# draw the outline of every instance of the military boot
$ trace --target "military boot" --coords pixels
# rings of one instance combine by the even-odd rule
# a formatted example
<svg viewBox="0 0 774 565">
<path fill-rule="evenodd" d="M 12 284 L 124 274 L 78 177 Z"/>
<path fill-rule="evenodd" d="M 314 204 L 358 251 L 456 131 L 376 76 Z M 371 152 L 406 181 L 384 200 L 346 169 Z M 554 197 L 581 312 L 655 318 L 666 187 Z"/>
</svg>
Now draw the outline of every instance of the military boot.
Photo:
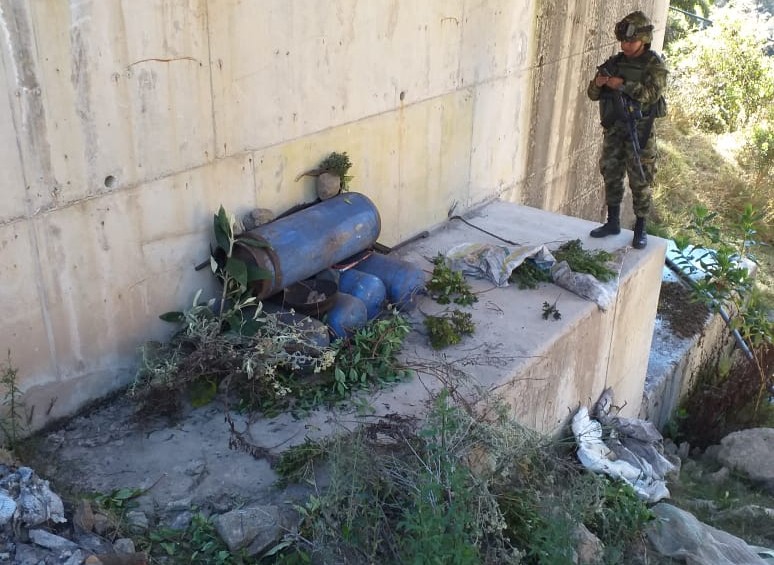
<svg viewBox="0 0 774 565">
<path fill-rule="evenodd" d="M 646 247 L 647 243 L 647 238 L 645 228 L 645 217 L 637 217 L 634 228 L 634 233 L 633 237 L 632 246 L 636 249 L 642 249 Z"/>
<path fill-rule="evenodd" d="M 598 238 L 605 237 L 609 235 L 615 235 L 620 233 L 620 205 L 608 206 L 608 218 L 606 223 L 590 232 L 591 237 Z"/>
</svg>

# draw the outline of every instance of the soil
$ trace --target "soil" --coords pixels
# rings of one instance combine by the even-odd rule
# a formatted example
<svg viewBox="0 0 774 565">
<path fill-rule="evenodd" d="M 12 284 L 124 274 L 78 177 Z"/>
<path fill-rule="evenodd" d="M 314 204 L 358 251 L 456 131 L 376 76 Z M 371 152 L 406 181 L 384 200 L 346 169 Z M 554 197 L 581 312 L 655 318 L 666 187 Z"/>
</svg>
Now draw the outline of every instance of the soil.
<svg viewBox="0 0 774 565">
<path fill-rule="evenodd" d="M 701 333 L 709 315 L 709 310 L 704 304 L 694 301 L 690 290 L 681 284 L 673 282 L 663 282 L 661 288 L 657 312 L 660 317 L 668 323 L 670 328 L 675 335 L 682 338 L 690 338 Z"/>
</svg>

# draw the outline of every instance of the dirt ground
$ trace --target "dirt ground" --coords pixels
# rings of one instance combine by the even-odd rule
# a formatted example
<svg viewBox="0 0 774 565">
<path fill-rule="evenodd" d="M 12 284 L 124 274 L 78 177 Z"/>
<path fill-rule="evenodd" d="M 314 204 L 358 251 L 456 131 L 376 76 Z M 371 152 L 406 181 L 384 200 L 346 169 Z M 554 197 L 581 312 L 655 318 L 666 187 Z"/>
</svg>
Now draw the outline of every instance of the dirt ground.
<svg viewBox="0 0 774 565">
<path fill-rule="evenodd" d="M 215 404 L 188 410 L 176 422 L 164 419 L 137 421 L 135 416 L 136 408 L 126 397 L 118 396 L 57 429 L 39 436 L 23 458 L 42 477 L 49 480 L 55 491 L 67 501 L 91 493 L 108 494 L 119 488 L 142 489 L 145 493 L 136 499 L 140 509 L 159 518 L 160 522 L 171 521 L 181 510 L 196 509 L 208 512 L 224 512 L 247 502 L 267 504 L 284 504 L 293 493 L 274 487 L 277 477 L 266 457 L 257 458 L 229 447 L 230 429 L 221 406 Z M 248 423 L 242 415 L 231 414 L 238 429 L 246 428 Z"/>
<path fill-rule="evenodd" d="M 663 282 L 661 288 L 658 306 L 658 313 L 668 324 L 673 333 L 682 338 L 689 338 L 700 333 L 705 325 L 709 312 L 706 306 L 698 302 L 693 301 L 690 290 L 681 284 L 673 282 Z"/>
</svg>

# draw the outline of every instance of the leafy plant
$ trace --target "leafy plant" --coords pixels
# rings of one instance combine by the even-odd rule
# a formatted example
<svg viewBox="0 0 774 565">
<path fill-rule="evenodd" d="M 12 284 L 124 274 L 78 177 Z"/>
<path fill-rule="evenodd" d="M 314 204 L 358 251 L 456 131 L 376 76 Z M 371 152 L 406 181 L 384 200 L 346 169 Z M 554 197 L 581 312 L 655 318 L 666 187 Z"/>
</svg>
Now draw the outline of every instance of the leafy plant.
<svg viewBox="0 0 774 565">
<path fill-rule="evenodd" d="M 691 280 L 690 288 L 694 299 L 707 305 L 711 311 L 724 315 L 728 321 L 728 326 L 747 357 L 736 362 L 734 372 L 720 371 L 718 366 L 708 363 L 699 374 L 695 385 L 684 400 L 682 407 L 690 416 L 680 427 L 680 432 L 695 443 L 704 445 L 718 439 L 713 434 L 734 432 L 734 424 L 740 425 L 747 413 L 752 421 L 766 417 L 765 395 L 774 383 L 770 368 L 774 359 L 774 324 L 761 304 L 752 278 L 742 259 L 754 260 L 753 251 L 756 245 L 757 222 L 761 215 L 751 206 L 746 206 L 732 229 L 724 230 L 717 225 L 717 215 L 701 206 L 695 208 L 688 234 L 675 240 L 680 254 L 674 262 Z"/>
<path fill-rule="evenodd" d="M 754 125 L 746 142 L 741 150 L 739 160 L 741 165 L 752 172 L 754 186 L 759 190 L 768 190 L 771 194 L 774 177 L 774 122 L 764 121 Z"/>
<path fill-rule="evenodd" d="M 613 259 L 613 255 L 603 250 L 586 250 L 579 239 L 575 239 L 562 244 L 553 254 L 557 262 L 566 261 L 572 270 L 575 272 L 591 274 L 601 282 L 605 282 L 611 280 L 616 277 L 616 272 L 608 267 L 607 263 Z"/>
<path fill-rule="evenodd" d="M 18 369 L 14 367 L 12 363 L 10 350 L 8 350 L 7 362 L 0 370 L 0 384 L 3 388 L 3 405 L 5 408 L 5 413 L 0 419 L 0 430 L 3 434 L 4 444 L 11 452 L 15 449 L 24 431 L 24 414 L 25 408 L 24 404 L 20 399 L 21 392 L 17 385 Z"/>
<path fill-rule="evenodd" d="M 654 518 L 646 503 L 639 499 L 632 487 L 625 483 L 614 481 L 605 478 L 601 480 L 603 486 L 600 498 L 600 503 L 592 509 L 585 522 L 589 529 L 593 532 L 606 544 L 613 542 L 618 544 L 633 540 L 642 530 L 645 525 Z"/>
<path fill-rule="evenodd" d="M 95 495 L 93 499 L 95 503 L 104 510 L 112 512 L 121 515 L 127 510 L 136 507 L 135 499 L 145 493 L 146 489 L 122 487 L 113 490 L 109 493 Z"/>
<path fill-rule="evenodd" d="M 517 268 L 512 271 L 509 281 L 517 283 L 520 289 L 534 289 L 542 282 L 552 282 L 551 274 L 539 268 L 534 261 L 528 258 L 520 264 Z"/>
<path fill-rule="evenodd" d="M 149 533 L 145 542 L 146 550 L 156 562 L 185 565 L 244 565 L 248 563 L 258 563 L 256 559 L 251 559 L 239 554 L 233 555 L 218 535 L 212 522 L 203 513 L 196 513 L 185 530 L 176 530 L 168 528 L 157 528 Z"/>
<path fill-rule="evenodd" d="M 281 477 L 282 482 L 299 482 L 311 476 L 313 465 L 317 462 L 326 458 L 328 454 L 328 444 L 324 441 L 314 441 L 306 438 L 304 443 L 289 448 L 281 453 L 277 462 L 274 468 L 275 472 Z"/>
<path fill-rule="evenodd" d="M 472 320 L 472 315 L 456 309 L 451 312 L 440 316 L 427 316 L 424 321 L 425 326 L 428 331 L 430 342 L 433 348 L 440 349 L 459 343 L 464 335 L 470 335 L 474 333 L 475 329 L 475 324 Z"/>
<path fill-rule="evenodd" d="M 331 173 L 339 177 L 341 190 L 346 191 L 348 190 L 348 184 L 352 177 L 348 176 L 348 172 L 352 165 L 352 164 L 346 152 L 341 153 L 333 152 L 321 162 L 318 168 L 318 171 Z"/>
<path fill-rule="evenodd" d="M 374 384 L 394 382 L 406 376 L 407 370 L 400 366 L 396 356 L 411 328 L 406 318 L 396 311 L 392 311 L 389 315 L 373 321 L 365 327 L 358 329 L 348 340 L 339 340 L 333 347 L 336 354 L 336 363 L 334 369 L 333 392 L 342 399 L 353 390 L 370 386 Z"/>
<path fill-rule="evenodd" d="M 448 266 L 444 257 L 440 254 L 433 260 L 434 266 L 430 281 L 426 284 L 426 288 L 431 297 L 440 304 L 448 304 L 451 302 L 465 306 L 469 306 L 478 301 L 478 297 L 474 293 L 461 272 L 455 271 Z"/>
<path fill-rule="evenodd" d="M 551 318 L 556 321 L 561 319 L 561 314 L 556 307 L 556 301 L 552 304 L 544 300 L 542 307 L 542 317 L 545 321 Z"/>
</svg>

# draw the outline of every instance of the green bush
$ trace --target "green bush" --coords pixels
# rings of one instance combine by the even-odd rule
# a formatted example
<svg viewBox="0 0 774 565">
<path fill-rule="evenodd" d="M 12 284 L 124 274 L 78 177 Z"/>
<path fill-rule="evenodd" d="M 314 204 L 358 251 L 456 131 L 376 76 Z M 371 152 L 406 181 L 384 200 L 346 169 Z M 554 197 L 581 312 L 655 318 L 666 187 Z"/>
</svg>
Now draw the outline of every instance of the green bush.
<svg viewBox="0 0 774 565">
<path fill-rule="evenodd" d="M 768 121 L 753 125 L 749 136 L 739 155 L 739 162 L 752 176 L 754 184 L 759 188 L 767 188 L 772 191 L 771 186 L 774 182 L 774 146 L 774 124 Z"/>
<path fill-rule="evenodd" d="M 713 11 L 712 17 L 714 25 L 688 35 L 669 45 L 668 58 L 671 74 L 668 97 L 675 112 L 684 114 L 704 131 L 718 133 L 735 131 L 758 118 L 760 113 L 774 102 L 774 67 L 764 51 L 766 34 L 752 17 L 744 19 L 730 7 Z"/>
</svg>

